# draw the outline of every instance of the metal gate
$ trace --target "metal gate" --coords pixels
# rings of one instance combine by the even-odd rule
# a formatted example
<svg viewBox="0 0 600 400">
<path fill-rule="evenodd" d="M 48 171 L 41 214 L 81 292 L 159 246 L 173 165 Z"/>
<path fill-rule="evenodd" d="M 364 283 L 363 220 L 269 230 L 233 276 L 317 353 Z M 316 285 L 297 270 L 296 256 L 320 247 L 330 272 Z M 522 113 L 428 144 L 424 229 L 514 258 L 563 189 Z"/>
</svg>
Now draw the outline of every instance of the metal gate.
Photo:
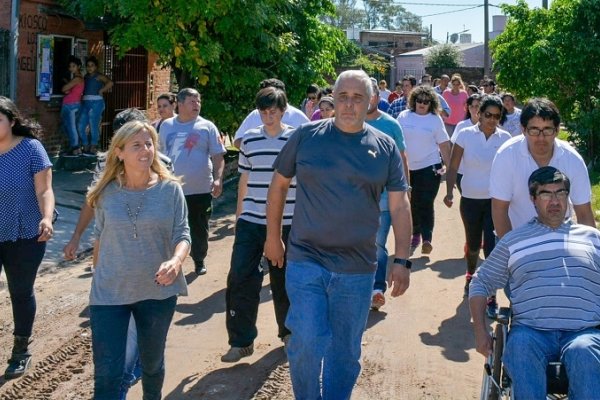
<svg viewBox="0 0 600 400">
<path fill-rule="evenodd" d="M 110 141 L 113 135 L 112 124 L 115 115 L 127 108 L 137 108 L 145 111 L 147 106 L 148 55 L 146 50 L 142 48 L 133 49 L 126 53 L 122 59 L 117 58 L 115 47 L 107 45 L 104 49 L 104 68 L 106 76 L 112 80 L 114 84 L 112 91 L 105 96 L 106 106 L 101 126 L 101 132 L 100 145 L 102 149 L 107 149 Z"/>
<path fill-rule="evenodd" d="M 0 29 L 0 96 L 10 97 L 10 86 L 9 82 L 10 70 L 10 48 L 11 44 L 10 35 L 10 30 Z"/>
</svg>

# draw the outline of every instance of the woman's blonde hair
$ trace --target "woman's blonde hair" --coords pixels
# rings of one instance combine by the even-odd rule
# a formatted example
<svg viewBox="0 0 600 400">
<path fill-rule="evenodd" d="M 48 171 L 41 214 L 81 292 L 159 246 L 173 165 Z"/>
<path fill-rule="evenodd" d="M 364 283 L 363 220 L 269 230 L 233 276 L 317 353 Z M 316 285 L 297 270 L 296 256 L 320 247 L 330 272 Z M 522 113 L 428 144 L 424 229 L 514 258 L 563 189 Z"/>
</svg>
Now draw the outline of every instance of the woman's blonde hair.
<svg viewBox="0 0 600 400">
<path fill-rule="evenodd" d="M 118 159 L 116 149 L 123 150 L 126 143 L 135 135 L 145 130 L 149 133 L 155 150 L 154 157 L 150 169 L 158 175 L 159 180 L 168 180 L 180 182 L 180 178 L 173 175 L 160 160 L 158 153 L 158 135 L 154 127 L 146 122 L 134 120 L 126 123 L 115 133 L 111 141 L 108 151 L 102 155 L 105 160 L 105 166 L 98 180 L 89 188 L 86 200 L 91 207 L 95 207 L 100 196 L 108 184 L 114 180 L 118 182 L 119 186 L 123 186 L 125 170 L 123 162 Z"/>
</svg>

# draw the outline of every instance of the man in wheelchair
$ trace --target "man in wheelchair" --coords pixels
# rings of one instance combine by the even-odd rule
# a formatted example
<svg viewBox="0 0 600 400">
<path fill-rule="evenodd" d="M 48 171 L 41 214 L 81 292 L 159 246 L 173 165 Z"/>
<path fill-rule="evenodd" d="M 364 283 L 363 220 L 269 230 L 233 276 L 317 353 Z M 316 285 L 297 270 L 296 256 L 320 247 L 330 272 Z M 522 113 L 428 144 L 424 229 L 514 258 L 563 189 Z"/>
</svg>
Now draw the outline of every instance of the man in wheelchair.
<svg viewBox="0 0 600 400">
<path fill-rule="evenodd" d="M 569 396 L 570 400 L 585 399 L 600 399 L 600 330 L 596 328 L 600 323 L 600 230 L 565 219 L 569 204 L 570 181 L 566 176 L 554 167 L 546 166 L 533 171 L 528 182 L 530 196 L 538 215 L 526 224 L 509 232 L 500 240 L 491 254 L 483 263 L 473 277 L 469 292 L 469 299 L 476 341 L 476 350 L 487 357 L 492 352 L 492 341 L 485 318 L 486 298 L 498 290 L 507 287 L 512 310 L 512 320 L 502 361 L 512 381 L 514 399 L 546 399 L 546 368 L 550 361 L 562 361 L 569 380 Z"/>
</svg>

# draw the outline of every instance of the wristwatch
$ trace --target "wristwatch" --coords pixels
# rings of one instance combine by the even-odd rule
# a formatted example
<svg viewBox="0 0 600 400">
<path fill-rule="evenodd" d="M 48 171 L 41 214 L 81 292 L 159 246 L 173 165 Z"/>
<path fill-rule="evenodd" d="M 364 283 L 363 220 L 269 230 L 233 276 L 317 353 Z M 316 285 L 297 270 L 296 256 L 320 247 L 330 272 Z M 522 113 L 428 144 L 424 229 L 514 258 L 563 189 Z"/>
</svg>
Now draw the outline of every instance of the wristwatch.
<svg viewBox="0 0 600 400">
<path fill-rule="evenodd" d="M 403 266 L 410 270 L 412 266 L 412 262 L 410 260 L 406 259 L 398 258 L 394 258 L 393 262 L 394 264 L 398 264 Z"/>
</svg>

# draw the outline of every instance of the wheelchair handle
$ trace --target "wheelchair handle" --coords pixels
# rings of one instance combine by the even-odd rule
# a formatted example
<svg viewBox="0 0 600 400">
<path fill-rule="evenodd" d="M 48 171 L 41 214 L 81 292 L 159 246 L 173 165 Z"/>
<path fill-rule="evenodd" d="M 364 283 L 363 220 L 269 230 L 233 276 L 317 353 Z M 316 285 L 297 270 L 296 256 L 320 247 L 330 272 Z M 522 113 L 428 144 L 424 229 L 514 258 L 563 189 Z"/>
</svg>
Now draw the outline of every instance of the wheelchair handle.
<svg viewBox="0 0 600 400">
<path fill-rule="evenodd" d="M 492 371 L 489 362 L 487 362 L 484 364 L 484 368 L 487 374 L 494 385 L 498 389 L 499 393 L 503 396 L 505 392 L 501 387 L 496 381 L 492 375 Z"/>
</svg>

